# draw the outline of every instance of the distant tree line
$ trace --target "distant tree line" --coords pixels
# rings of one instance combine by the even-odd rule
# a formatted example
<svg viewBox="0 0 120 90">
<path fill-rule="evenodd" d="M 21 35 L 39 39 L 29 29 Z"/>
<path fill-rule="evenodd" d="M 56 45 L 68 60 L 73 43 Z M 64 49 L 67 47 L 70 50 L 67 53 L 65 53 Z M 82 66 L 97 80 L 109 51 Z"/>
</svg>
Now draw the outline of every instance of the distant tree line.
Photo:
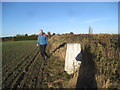
<svg viewBox="0 0 120 90">
<path fill-rule="evenodd" d="M 4 37 L 3 36 L 2 41 L 15 41 L 28 40 L 36 40 L 38 35 L 35 34 L 31 35 L 26 34 L 24 35 L 17 34 L 16 36 L 10 37 Z"/>
<path fill-rule="evenodd" d="M 18 34 L 16 36 L 4 37 L 2 37 L 2 41 L 16 41 L 29 40 L 37 40 L 38 35 L 36 34 L 29 35 L 27 34 L 22 35 Z M 52 33 L 51 35 L 51 32 L 47 32 L 48 39 L 49 38 L 50 38 L 55 35 L 56 35 L 56 33 Z M 75 34 L 72 32 L 68 33 L 64 33 L 67 34 Z"/>
<path fill-rule="evenodd" d="M 13 36 L 14 40 L 13 38 L 14 41 L 25 40 L 36 40 L 38 35 L 35 34 L 27 36 L 29 35 L 27 34 L 23 35 L 16 35 L 14 38 Z"/>
<path fill-rule="evenodd" d="M 38 36 L 37 34 L 28 35 L 28 34 L 23 35 L 17 34 L 18 35 L 11 37 L 13 36 L 9 37 L 2 37 L 2 41 L 15 41 L 28 40 L 37 40 Z M 49 31 L 47 34 L 48 38 L 50 38 L 55 35 L 55 33 L 51 34 Z"/>
</svg>

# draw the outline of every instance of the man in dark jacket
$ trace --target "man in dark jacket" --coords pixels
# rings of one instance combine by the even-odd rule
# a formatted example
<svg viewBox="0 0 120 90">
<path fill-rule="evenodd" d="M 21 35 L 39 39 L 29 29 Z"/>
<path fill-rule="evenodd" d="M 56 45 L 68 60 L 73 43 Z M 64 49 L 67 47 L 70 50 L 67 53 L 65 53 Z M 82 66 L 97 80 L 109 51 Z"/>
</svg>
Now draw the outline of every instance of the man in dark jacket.
<svg viewBox="0 0 120 90">
<path fill-rule="evenodd" d="M 42 32 L 44 31 L 41 29 L 39 34 L 38 37 L 37 42 L 37 46 L 41 47 L 40 48 L 41 55 L 44 61 L 47 57 L 48 59 L 49 57 L 46 52 L 45 50 L 48 43 L 48 38 L 46 34 Z M 45 57 L 46 55 L 46 58 Z"/>
</svg>

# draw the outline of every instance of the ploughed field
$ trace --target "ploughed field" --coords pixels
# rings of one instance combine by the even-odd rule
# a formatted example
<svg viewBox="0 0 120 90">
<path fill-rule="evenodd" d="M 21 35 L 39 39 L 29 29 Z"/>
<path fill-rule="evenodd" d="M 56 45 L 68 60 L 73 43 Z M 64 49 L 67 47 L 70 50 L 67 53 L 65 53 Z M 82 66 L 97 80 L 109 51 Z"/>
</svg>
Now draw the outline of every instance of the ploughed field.
<svg viewBox="0 0 120 90">
<path fill-rule="evenodd" d="M 64 61 L 59 60 L 58 57 L 52 57 L 46 61 L 42 60 L 41 57 L 39 50 L 39 47 L 36 46 L 36 41 L 10 41 L 8 42 L 3 42 L 2 45 L 2 65 L 2 72 L 3 70 L 2 77 L 2 88 L 38 88 L 56 88 L 63 87 L 63 82 L 64 82 L 69 79 L 69 77 L 64 71 Z"/>
</svg>

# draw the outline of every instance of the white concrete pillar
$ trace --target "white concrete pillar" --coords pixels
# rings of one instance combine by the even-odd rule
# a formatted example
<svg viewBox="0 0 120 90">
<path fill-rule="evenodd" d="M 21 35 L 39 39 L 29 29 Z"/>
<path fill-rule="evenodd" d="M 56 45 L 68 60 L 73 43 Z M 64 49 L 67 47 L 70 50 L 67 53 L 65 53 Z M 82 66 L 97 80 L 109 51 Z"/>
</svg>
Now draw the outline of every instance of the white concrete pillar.
<svg viewBox="0 0 120 90">
<path fill-rule="evenodd" d="M 69 74 L 73 74 L 73 73 L 77 71 L 75 70 L 78 70 L 80 66 L 81 61 L 78 61 L 75 59 L 77 55 L 81 52 L 81 45 L 78 43 L 68 43 L 67 46 L 66 52 L 65 65 L 65 71 Z"/>
</svg>

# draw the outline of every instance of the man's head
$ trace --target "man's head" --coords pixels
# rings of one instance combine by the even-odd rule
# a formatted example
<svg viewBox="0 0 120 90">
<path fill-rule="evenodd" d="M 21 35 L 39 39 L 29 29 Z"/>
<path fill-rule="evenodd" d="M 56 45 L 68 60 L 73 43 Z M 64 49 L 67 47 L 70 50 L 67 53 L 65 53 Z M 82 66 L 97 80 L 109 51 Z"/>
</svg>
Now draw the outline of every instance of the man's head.
<svg viewBox="0 0 120 90">
<path fill-rule="evenodd" d="M 41 28 L 40 30 L 40 34 L 43 34 L 43 30 Z"/>
</svg>

